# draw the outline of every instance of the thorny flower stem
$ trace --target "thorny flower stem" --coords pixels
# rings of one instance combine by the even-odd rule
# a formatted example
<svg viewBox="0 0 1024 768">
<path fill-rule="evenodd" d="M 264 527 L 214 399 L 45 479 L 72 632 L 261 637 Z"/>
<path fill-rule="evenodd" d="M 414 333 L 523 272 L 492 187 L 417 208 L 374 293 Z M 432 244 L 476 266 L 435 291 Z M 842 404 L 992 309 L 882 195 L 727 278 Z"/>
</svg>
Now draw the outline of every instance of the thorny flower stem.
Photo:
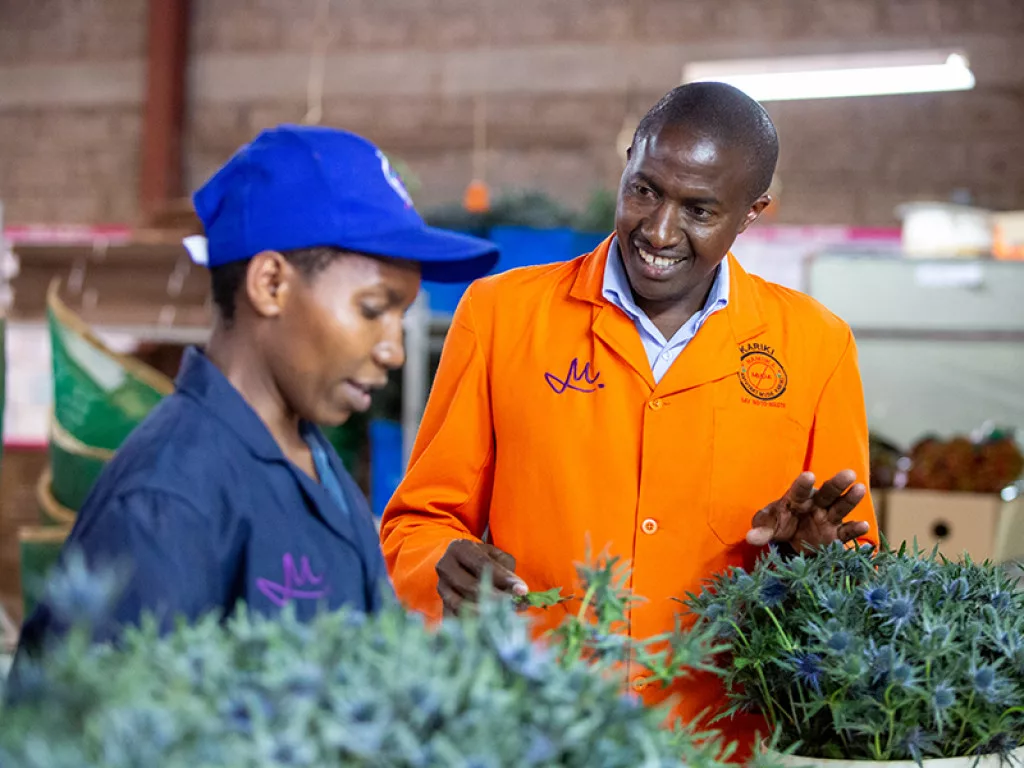
<svg viewBox="0 0 1024 768">
<path fill-rule="evenodd" d="M 967 723 L 967 719 L 965 716 L 962 720 L 961 727 L 957 739 L 957 744 L 962 743 L 965 735 Z M 975 693 L 972 691 L 969 697 L 968 704 L 966 710 L 969 713 L 972 709 L 974 701 Z"/>
<path fill-rule="evenodd" d="M 783 647 L 786 651 L 791 652 L 795 649 L 795 647 L 771 609 L 766 607 L 764 609 L 771 620 L 778 630 L 781 639 L 783 643 Z"/>
<path fill-rule="evenodd" d="M 775 712 L 772 702 L 773 700 L 764 673 L 763 667 L 758 662 L 757 667 L 758 674 L 761 682 L 761 687 L 764 694 L 764 701 L 768 709 L 768 714 L 770 722 L 772 723 L 773 729 L 777 727 L 778 722 L 778 718 Z"/>
</svg>

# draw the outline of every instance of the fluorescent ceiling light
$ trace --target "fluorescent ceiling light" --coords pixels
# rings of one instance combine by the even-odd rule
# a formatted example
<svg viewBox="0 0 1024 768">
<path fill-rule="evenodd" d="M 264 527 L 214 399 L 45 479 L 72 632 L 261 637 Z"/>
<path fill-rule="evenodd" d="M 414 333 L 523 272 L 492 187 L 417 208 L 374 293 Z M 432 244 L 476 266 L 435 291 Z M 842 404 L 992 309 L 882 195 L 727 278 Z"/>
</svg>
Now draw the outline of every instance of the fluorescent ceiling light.
<svg viewBox="0 0 1024 768">
<path fill-rule="evenodd" d="M 918 51 L 826 57 L 803 57 L 692 63 L 683 68 L 683 82 L 718 81 L 733 85 L 759 101 L 772 101 L 966 90 L 974 88 L 975 79 L 965 55 L 959 52 Z"/>
</svg>

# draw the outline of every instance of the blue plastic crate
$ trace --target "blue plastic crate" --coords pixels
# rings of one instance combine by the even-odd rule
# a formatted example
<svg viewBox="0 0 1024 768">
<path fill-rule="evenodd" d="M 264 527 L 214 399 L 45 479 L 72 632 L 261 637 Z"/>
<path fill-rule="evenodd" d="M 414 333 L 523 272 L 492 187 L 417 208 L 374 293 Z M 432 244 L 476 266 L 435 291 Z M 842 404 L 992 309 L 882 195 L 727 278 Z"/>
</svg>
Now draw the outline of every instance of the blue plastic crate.
<svg viewBox="0 0 1024 768">
<path fill-rule="evenodd" d="M 490 231 L 489 237 L 500 249 L 499 261 L 490 274 L 496 274 L 514 268 L 567 261 L 592 250 L 606 237 L 608 233 L 582 233 L 568 228 L 540 229 L 525 227 L 501 226 Z M 424 282 L 423 287 L 429 296 L 429 305 L 432 312 L 452 314 L 470 283 L 446 284 Z"/>
<path fill-rule="evenodd" d="M 373 514 L 378 518 L 382 516 L 386 506 L 397 489 L 404 473 L 403 458 L 403 437 L 401 424 L 395 421 L 382 419 L 370 420 L 368 429 L 370 448 L 370 501 Z"/>
</svg>

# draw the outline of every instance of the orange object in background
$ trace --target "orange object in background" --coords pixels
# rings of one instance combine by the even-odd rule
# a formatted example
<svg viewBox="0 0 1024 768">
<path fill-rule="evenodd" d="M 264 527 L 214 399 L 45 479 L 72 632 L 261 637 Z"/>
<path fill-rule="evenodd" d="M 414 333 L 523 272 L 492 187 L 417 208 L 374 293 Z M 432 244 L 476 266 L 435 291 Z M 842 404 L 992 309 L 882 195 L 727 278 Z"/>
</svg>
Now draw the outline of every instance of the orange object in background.
<svg viewBox="0 0 1024 768">
<path fill-rule="evenodd" d="M 490 194 L 487 186 L 482 180 L 474 179 L 468 186 L 465 193 L 463 203 L 464 209 L 471 213 L 486 213 L 490 208 Z"/>
<path fill-rule="evenodd" d="M 755 511 L 781 497 L 803 469 L 811 469 L 821 482 L 850 467 L 865 484 L 869 474 L 868 433 L 854 340 L 848 327 L 811 298 L 746 274 L 731 255 L 729 306 L 711 315 L 658 384 L 632 319 L 601 296 L 610 237 L 593 253 L 570 262 L 520 269 L 473 283 L 457 308 L 406 475 L 384 514 L 380 538 L 399 599 L 436 621 L 442 617 L 435 567 L 452 540 L 483 538 L 516 557 L 518 573 L 532 590 L 579 591 L 574 565 L 605 549 L 632 562 L 631 590 L 647 602 L 633 610 L 628 631 L 643 638 L 673 630 L 685 593 L 699 591 L 704 579 L 731 566 L 752 566 L 759 551 L 744 541 Z M 652 703 L 678 692 L 684 697 L 676 713 L 690 721 L 704 708 L 726 703 L 718 678 L 700 674 L 667 691 L 645 684 L 642 669 L 629 671 L 631 686 Z M 760 719 L 744 718 L 724 730 L 749 749 Z M 566 606 L 536 612 L 538 633 L 561 622 Z M 870 539 L 877 540 L 877 523 L 869 496 L 852 517 L 871 523 Z"/>
<path fill-rule="evenodd" d="M 993 214 L 993 254 L 997 259 L 1006 260 L 1024 260 L 1024 211 Z"/>
</svg>

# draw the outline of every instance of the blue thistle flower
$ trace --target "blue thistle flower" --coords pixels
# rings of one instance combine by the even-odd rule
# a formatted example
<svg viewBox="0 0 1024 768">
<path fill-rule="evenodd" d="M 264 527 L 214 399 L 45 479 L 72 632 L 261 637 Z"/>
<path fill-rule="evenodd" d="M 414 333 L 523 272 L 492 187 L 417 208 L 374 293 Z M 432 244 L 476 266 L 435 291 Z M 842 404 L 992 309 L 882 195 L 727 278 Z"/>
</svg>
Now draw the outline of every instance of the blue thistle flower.
<svg viewBox="0 0 1024 768">
<path fill-rule="evenodd" d="M 714 638 L 719 641 L 727 642 L 733 639 L 738 635 L 734 624 L 728 621 L 720 620 L 714 625 Z"/>
<path fill-rule="evenodd" d="M 770 608 L 780 604 L 785 600 L 789 593 L 789 589 L 786 583 L 774 577 L 767 577 L 760 589 L 760 595 L 763 606 Z"/>
<path fill-rule="evenodd" d="M 302 662 L 298 664 L 291 670 L 286 683 L 286 689 L 292 695 L 299 697 L 311 697 L 320 691 L 323 681 L 323 671 L 317 666 L 311 663 Z"/>
<path fill-rule="evenodd" d="M 906 752 L 908 752 L 914 761 L 920 764 L 926 755 L 940 754 L 937 748 L 937 743 L 935 738 L 919 726 L 913 726 L 901 740 L 900 745 Z"/>
<path fill-rule="evenodd" d="M 46 584 L 44 602 L 59 620 L 69 625 L 98 625 L 110 618 L 116 601 L 121 594 L 125 581 L 123 568 L 110 566 L 91 568 L 79 549 L 70 549 L 59 567 L 55 569 Z"/>
<path fill-rule="evenodd" d="M 864 597 L 870 609 L 877 611 L 881 611 L 887 608 L 889 601 L 889 594 L 887 588 L 880 586 L 868 586 L 864 588 Z"/>
<path fill-rule="evenodd" d="M 997 612 L 1004 613 L 1010 610 L 1012 606 L 1012 599 L 1009 594 L 996 589 L 989 598 L 990 603 Z"/>
<path fill-rule="evenodd" d="M 722 617 L 725 612 L 725 607 L 720 603 L 716 602 L 708 605 L 704 610 L 704 618 L 708 621 L 713 622 Z"/>
<path fill-rule="evenodd" d="M 921 559 L 917 559 L 910 565 L 908 581 L 912 584 L 921 584 L 930 582 L 934 580 L 936 571 L 936 567 L 933 561 Z"/>
<path fill-rule="evenodd" d="M 984 696 L 989 696 L 994 692 L 996 681 L 996 673 L 993 667 L 986 666 L 979 669 L 972 671 L 972 683 L 976 692 Z"/>
<path fill-rule="evenodd" d="M 884 614 L 889 617 L 886 624 L 891 625 L 898 631 L 902 629 L 913 617 L 915 611 L 913 599 L 907 596 L 896 594 L 889 602 L 884 610 Z"/>
<path fill-rule="evenodd" d="M 932 695 L 933 703 L 936 709 L 942 711 L 950 708 L 955 704 L 956 698 L 954 688 L 946 682 L 941 682 L 936 685 Z"/>
<path fill-rule="evenodd" d="M 895 684 L 902 686 L 910 686 L 914 681 L 914 676 L 912 667 L 904 662 L 900 662 L 893 666 L 890 676 L 891 681 Z"/>
<path fill-rule="evenodd" d="M 846 651 L 850 648 L 852 641 L 852 637 L 848 632 L 840 630 L 832 634 L 827 641 L 827 646 L 829 650 L 838 653 L 842 653 Z"/>
<path fill-rule="evenodd" d="M 868 670 L 868 666 L 863 655 L 857 654 L 848 654 L 843 661 L 843 673 L 856 682 L 860 682 Z"/>
<path fill-rule="evenodd" d="M 734 584 L 741 594 L 746 594 L 751 592 L 755 588 L 756 583 L 753 577 L 748 573 L 741 569 L 736 569 L 734 580 Z"/>
<path fill-rule="evenodd" d="M 926 633 L 926 637 L 928 640 L 937 645 L 942 645 L 948 641 L 951 633 L 949 627 L 942 625 L 936 626 Z"/>
<path fill-rule="evenodd" d="M 968 599 L 970 592 L 970 586 L 966 578 L 961 576 L 947 584 L 944 588 L 944 595 L 954 601 L 960 601 Z"/>
<path fill-rule="evenodd" d="M 809 686 L 819 693 L 821 692 L 821 681 L 822 673 L 821 658 L 818 654 L 810 653 L 790 654 L 785 660 L 792 665 L 799 681 Z"/>
<path fill-rule="evenodd" d="M 1019 735 L 1014 731 L 998 733 L 980 745 L 976 752 L 983 755 L 998 755 L 1006 757 L 1019 746 Z M 1014 761 L 1006 760 L 1007 764 Z"/>
<path fill-rule="evenodd" d="M 516 634 L 498 638 L 495 642 L 495 649 L 499 658 L 506 669 L 531 681 L 538 682 L 544 679 L 548 671 L 547 667 L 549 658 L 547 653 L 532 643 L 527 636 Z"/>
<path fill-rule="evenodd" d="M 875 680 L 886 680 L 891 679 L 894 669 L 903 662 L 892 645 L 884 645 L 878 648 L 872 640 L 866 654 L 870 661 L 873 676 Z"/>
<path fill-rule="evenodd" d="M 823 611 L 834 616 L 839 614 L 846 605 L 846 596 L 838 590 L 831 589 L 824 592 L 819 598 L 819 604 Z"/>
<path fill-rule="evenodd" d="M 553 742 L 548 736 L 542 733 L 536 733 L 531 739 L 525 755 L 525 759 L 528 764 L 547 764 L 556 757 L 557 751 Z"/>
</svg>

